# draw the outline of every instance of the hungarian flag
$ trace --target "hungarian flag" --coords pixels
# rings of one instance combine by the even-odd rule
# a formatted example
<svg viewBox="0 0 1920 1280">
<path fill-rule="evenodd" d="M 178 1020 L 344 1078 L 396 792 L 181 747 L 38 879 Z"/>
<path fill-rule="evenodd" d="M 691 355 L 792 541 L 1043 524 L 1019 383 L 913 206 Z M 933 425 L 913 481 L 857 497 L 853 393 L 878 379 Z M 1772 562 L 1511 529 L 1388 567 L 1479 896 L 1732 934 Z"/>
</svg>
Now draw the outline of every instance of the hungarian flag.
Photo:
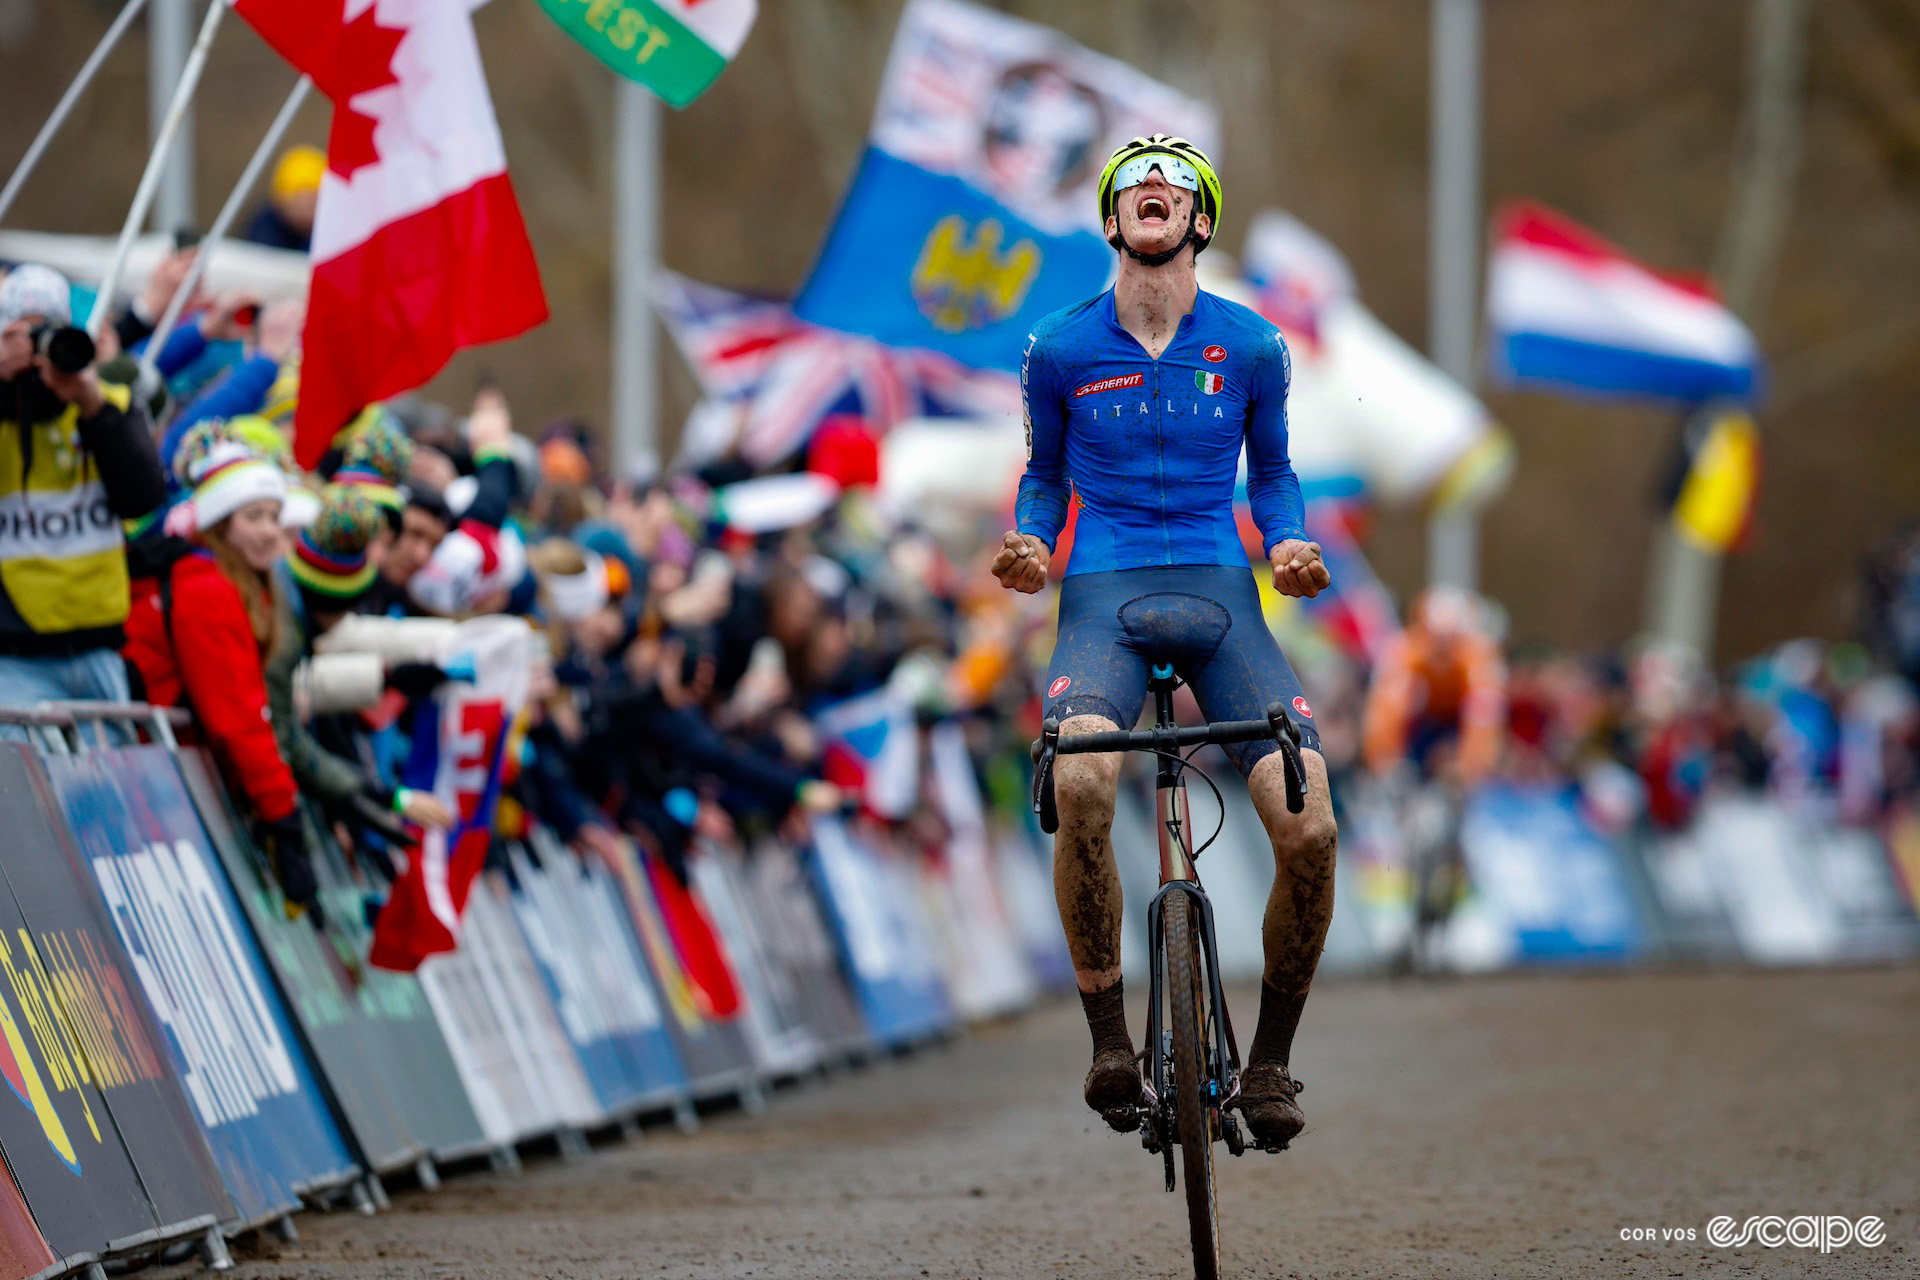
<svg viewBox="0 0 1920 1280">
<path fill-rule="evenodd" d="M 421 386 L 460 348 L 513 336 L 545 320 L 548 313 L 535 259 L 506 170 L 506 159 L 470 18 L 473 0 L 235 0 L 235 7 L 274 48 L 310 77 L 336 107 L 311 247 L 312 270 L 294 448 L 302 466 L 316 465 L 336 433 L 368 403 Z"/>
</svg>

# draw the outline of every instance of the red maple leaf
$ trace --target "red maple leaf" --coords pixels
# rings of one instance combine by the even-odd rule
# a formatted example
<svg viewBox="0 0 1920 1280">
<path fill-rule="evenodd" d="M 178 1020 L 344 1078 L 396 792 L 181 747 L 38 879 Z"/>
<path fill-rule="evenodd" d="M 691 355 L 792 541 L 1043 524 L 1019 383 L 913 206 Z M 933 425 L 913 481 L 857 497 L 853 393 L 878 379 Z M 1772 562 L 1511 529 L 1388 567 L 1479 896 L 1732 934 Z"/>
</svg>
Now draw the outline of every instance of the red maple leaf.
<svg viewBox="0 0 1920 1280">
<path fill-rule="evenodd" d="M 376 6 L 370 4 L 359 16 L 339 29 L 331 67 L 324 81 L 316 75 L 316 83 L 336 104 L 328 151 L 328 168 L 346 180 L 359 168 L 376 162 L 380 158 L 374 139 L 377 120 L 351 107 L 353 96 L 398 82 L 391 65 L 396 51 L 406 31 L 378 26 L 374 20 Z"/>
</svg>

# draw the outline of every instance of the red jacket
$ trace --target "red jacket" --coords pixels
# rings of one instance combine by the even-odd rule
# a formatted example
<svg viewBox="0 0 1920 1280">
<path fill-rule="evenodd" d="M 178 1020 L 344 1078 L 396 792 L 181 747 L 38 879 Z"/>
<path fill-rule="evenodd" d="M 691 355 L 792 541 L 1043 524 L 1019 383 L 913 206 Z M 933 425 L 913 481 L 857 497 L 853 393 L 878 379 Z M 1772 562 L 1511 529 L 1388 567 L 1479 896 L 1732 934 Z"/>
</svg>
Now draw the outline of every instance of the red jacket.
<svg viewBox="0 0 1920 1280">
<path fill-rule="evenodd" d="M 294 812 L 297 785 L 279 751 L 269 718 L 262 656 L 238 588 L 222 572 L 210 553 L 197 549 L 171 566 L 173 634 L 184 642 L 177 647 L 167 632 L 159 591 L 135 596 L 126 626 L 126 656 L 142 673 L 150 703 L 189 708 L 228 774 L 262 818 L 274 822 Z"/>
</svg>

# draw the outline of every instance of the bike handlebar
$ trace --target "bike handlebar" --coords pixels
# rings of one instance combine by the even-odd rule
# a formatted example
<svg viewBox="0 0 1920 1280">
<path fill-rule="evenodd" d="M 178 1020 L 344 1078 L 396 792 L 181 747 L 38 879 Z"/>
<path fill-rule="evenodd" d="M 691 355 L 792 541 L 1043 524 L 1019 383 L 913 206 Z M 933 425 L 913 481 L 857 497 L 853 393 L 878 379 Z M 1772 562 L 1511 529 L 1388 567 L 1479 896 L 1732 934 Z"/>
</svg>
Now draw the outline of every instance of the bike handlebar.
<svg viewBox="0 0 1920 1280">
<path fill-rule="evenodd" d="M 1265 740 L 1277 741 L 1283 757 L 1287 810 L 1292 813 L 1303 812 L 1306 793 L 1306 779 L 1300 751 L 1301 734 L 1281 702 L 1270 703 L 1266 720 L 1224 722 L 1199 726 L 1107 731 L 1061 736 L 1057 719 L 1044 721 L 1042 737 L 1031 745 L 1035 762 L 1034 807 L 1044 832 L 1052 835 L 1059 826 L 1053 783 L 1053 765 L 1056 755 L 1138 750 L 1172 753 L 1184 747 L 1237 744 Z"/>
</svg>

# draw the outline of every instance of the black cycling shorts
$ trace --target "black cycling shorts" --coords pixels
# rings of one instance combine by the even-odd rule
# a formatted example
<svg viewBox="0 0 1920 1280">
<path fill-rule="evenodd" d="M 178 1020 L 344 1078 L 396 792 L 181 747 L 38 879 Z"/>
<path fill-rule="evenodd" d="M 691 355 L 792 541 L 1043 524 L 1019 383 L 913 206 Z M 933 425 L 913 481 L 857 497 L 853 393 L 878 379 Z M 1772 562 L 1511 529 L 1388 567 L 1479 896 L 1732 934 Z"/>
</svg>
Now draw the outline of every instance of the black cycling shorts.
<svg viewBox="0 0 1920 1280">
<path fill-rule="evenodd" d="M 1321 750 L 1310 707 L 1296 676 L 1265 623 L 1251 570 L 1217 565 L 1144 568 L 1067 576 L 1062 587 L 1057 640 L 1045 684 L 1045 715 L 1063 721 L 1075 715 L 1101 715 L 1124 729 L 1137 724 L 1145 701 L 1150 666 L 1168 662 L 1191 687 L 1203 714 L 1212 722 L 1264 719 L 1269 703 L 1280 700 L 1301 730 L 1304 749 Z M 1244 776 L 1278 746 L 1269 740 L 1224 747 Z"/>
</svg>

